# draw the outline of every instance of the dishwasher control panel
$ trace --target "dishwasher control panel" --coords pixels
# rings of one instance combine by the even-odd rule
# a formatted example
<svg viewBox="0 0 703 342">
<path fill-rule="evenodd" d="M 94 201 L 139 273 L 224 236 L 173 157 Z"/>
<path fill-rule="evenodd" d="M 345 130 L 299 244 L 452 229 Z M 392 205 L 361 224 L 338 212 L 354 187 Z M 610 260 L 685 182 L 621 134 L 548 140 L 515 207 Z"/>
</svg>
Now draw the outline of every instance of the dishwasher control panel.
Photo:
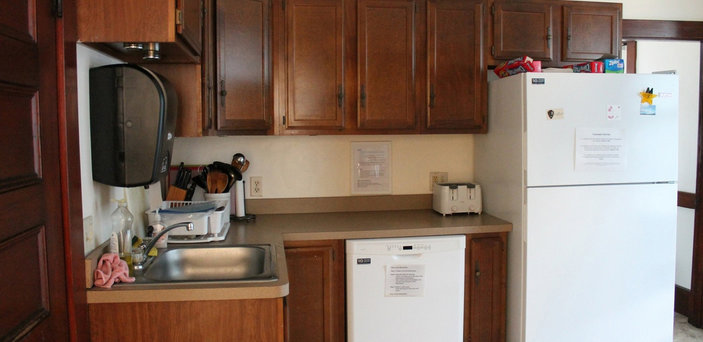
<svg viewBox="0 0 703 342">
<path fill-rule="evenodd" d="M 431 244 L 425 243 L 414 243 L 410 244 L 386 244 L 386 251 L 396 251 L 400 252 L 407 251 L 414 251 L 418 252 L 427 251 L 431 251 Z"/>
</svg>

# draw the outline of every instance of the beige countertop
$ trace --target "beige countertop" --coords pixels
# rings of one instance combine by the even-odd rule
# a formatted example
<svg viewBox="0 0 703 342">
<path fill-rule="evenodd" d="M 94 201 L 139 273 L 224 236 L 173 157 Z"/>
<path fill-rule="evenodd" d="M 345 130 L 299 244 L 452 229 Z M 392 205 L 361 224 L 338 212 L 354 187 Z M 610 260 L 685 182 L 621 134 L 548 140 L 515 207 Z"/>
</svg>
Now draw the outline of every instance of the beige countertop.
<svg viewBox="0 0 703 342">
<path fill-rule="evenodd" d="M 191 283 L 148 284 L 119 284 L 110 289 L 90 288 L 87 292 L 87 303 L 151 302 L 168 301 L 218 300 L 265 298 L 276 298 L 288 295 L 288 279 L 283 242 L 295 240 L 310 240 L 376 238 L 507 232 L 513 230 L 510 223 L 487 214 L 443 216 L 430 209 L 410 210 L 293 214 L 273 214 L 257 215 L 256 220 L 249 222 L 232 221 L 228 235 L 224 241 L 207 243 L 208 246 L 218 246 L 242 244 L 271 244 L 274 248 L 276 256 L 276 270 L 279 280 L 271 282 L 213 282 Z M 169 247 L 177 245 L 172 243 Z"/>
</svg>

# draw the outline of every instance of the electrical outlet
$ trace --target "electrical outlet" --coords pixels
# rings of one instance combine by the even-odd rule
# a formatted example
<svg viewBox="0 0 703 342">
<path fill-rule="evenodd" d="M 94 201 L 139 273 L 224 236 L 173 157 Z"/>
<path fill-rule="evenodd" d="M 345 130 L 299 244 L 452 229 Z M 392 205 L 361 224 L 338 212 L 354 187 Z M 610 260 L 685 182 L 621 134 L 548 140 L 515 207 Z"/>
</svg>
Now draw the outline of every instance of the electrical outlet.
<svg viewBox="0 0 703 342">
<path fill-rule="evenodd" d="M 250 197 L 263 197 L 263 185 L 262 178 L 264 177 L 258 176 L 256 177 L 250 177 Z"/>
<path fill-rule="evenodd" d="M 85 242 L 89 242 L 93 241 L 95 237 L 94 230 L 93 220 L 93 216 L 89 216 L 83 219 L 83 224 L 84 236 Z"/>
<path fill-rule="evenodd" d="M 430 188 L 430 192 L 433 192 L 433 187 L 435 183 L 440 183 L 447 182 L 448 180 L 448 173 L 446 172 L 430 172 L 430 185 L 429 183 Z"/>
</svg>

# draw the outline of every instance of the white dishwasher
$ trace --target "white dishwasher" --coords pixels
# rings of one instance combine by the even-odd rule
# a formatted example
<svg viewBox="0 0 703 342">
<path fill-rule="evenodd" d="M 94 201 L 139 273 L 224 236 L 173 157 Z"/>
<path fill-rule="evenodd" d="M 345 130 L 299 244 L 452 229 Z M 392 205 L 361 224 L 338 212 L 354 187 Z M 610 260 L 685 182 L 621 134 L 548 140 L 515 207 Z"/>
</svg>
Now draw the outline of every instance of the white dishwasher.
<svg viewBox="0 0 703 342">
<path fill-rule="evenodd" d="M 460 342 L 463 338 L 464 284 L 465 236 L 433 236 L 404 238 L 346 240 L 347 297 L 347 342 L 404 342 L 425 341 Z"/>
</svg>

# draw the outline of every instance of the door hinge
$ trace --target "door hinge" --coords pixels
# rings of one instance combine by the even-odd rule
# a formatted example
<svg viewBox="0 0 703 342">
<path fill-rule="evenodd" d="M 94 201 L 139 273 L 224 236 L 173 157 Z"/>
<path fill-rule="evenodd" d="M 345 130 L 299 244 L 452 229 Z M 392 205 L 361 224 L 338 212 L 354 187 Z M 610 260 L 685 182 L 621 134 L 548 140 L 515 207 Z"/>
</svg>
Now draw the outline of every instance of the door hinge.
<svg viewBox="0 0 703 342">
<path fill-rule="evenodd" d="M 64 17 L 63 16 L 63 0 L 54 0 L 53 3 L 53 10 L 55 17 L 60 18 Z"/>
<path fill-rule="evenodd" d="M 492 4 L 491 7 L 491 15 L 494 16 L 495 16 L 496 11 L 495 6 L 495 4 Z"/>
<path fill-rule="evenodd" d="M 496 55 L 495 45 L 492 45 L 491 48 L 491 54 L 494 58 Z"/>
<path fill-rule="evenodd" d="M 182 10 L 177 8 L 176 11 L 176 25 L 182 25 L 183 23 L 183 14 Z"/>
<path fill-rule="evenodd" d="M 418 13 L 418 9 L 417 2 L 414 2 L 414 9 L 415 13 Z"/>
</svg>

